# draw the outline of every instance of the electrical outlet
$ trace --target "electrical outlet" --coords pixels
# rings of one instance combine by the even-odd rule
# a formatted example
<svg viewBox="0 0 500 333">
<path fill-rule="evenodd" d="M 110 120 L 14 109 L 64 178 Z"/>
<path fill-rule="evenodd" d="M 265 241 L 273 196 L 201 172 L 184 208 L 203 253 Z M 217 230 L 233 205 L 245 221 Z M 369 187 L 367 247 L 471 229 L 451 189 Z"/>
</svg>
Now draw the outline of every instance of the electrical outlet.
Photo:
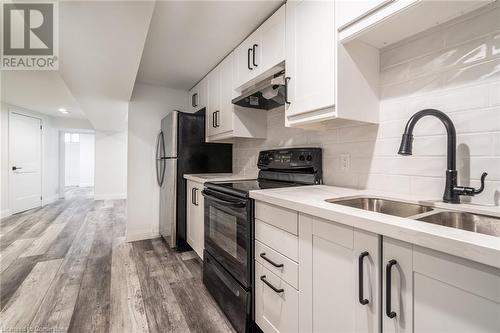
<svg viewBox="0 0 500 333">
<path fill-rule="evenodd" d="M 341 167 L 341 171 L 348 171 L 350 168 L 350 154 L 341 154 L 340 157 Z"/>
</svg>

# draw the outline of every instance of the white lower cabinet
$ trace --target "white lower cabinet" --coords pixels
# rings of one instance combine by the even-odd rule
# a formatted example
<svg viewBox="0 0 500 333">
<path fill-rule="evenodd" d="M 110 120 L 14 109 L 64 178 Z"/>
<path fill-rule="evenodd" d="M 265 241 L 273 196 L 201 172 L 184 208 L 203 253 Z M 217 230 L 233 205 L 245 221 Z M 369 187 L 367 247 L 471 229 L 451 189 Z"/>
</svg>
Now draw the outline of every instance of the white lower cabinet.
<svg viewBox="0 0 500 333">
<path fill-rule="evenodd" d="M 379 248 L 380 236 L 339 224 L 305 215 L 300 215 L 299 220 L 299 323 L 301 332 L 378 332 L 380 327 L 379 262 L 380 255 Z"/>
<path fill-rule="evenodd" d="M 346 225 L 304 214 L 295 212 L 285 208 L 256 202 L 256 214 L 267 222 L 256 220 L 255 264 L 255 321 L 264 332 L 319 332 L 323 333 L 370 332 L 399 333 L 486 332 L 500 332 L 500 269 L 362 230 Z"/>
<path fill-rule="evenodd" d="M 383 237 L 383 260 L 384 274 L 382 287 L 383 291 L 383 332 L 500 332 L 500 270 L 460 258 L 410 244 L 397 240 Z M 391 287 L 387 289 L 388 277 Z"/>
<path fill-rule="evenodd" d="M 203 259 L 204 242 L 204 199 L 201 193 L 203 189 L 203 184 L 191 181 L 187 180 L 186 222 L 186 237 L 188 243 L 198 255 L 199 257 Z"/>
<path fill-rule="evenodd" d="M 281 332 L 285 333 L 294 332 L 298 332 L 298 306 L 299 298 L 298 291 L 277 276 L 269 270 L 256 261 L 255 264 L 255 321 L 264 332 Z"/>
</svg>

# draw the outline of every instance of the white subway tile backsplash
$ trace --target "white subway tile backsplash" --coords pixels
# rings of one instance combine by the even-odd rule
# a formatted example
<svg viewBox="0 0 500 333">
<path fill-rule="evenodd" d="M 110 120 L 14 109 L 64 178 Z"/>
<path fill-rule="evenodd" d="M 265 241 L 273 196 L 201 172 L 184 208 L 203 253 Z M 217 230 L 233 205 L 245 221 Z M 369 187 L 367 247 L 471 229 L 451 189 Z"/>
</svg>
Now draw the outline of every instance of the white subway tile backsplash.
<svg viewBox="0 0 500 333">
<path fill-rule="evenodd" d="M 469 41 L 476 38 L 490 34 L 496 31 L 500 31 L 500 7 L 497 6 L 489 10 L 487 8 L 479 10 L 480 15 L 477 15 L 467 20 L 458 23 L 447 28 L 445 32 L 445 43 L 446 47 L 451 47 L 458 44 Z"/>
<path fill-rule="evenodd" d="M 313 131 L 284 127 L 284 107 L 268 111 L 268 138 L 263 140 L 236 139 L 234 143 L 234 171 L 249 176 L 257 176 L 257 155 L 260 150 L 281 147 L 316 146 L 323 148 L 324 184 L 384 191 L 421 198 L 441 200 L 443 192 L 446 166 L 446 133 L 443 124 L 433 117 L 425 117 L 415 126 L 414 135 L 413 156 L 401 156 L 397 154 L 402 133 L 409 117 L 418 111 L 427 108 L 435 108 L 447 113 L 454 123 L 457 131 L 457 163 L 460 185 L 479 187 L 479 178 L 484 171 L 489 173 L 484 193 L 472 198 L 462 198 L 473 203 L 499 205 L 500 196 L 500 4 L 483 9 L 382 50 L 381 57 L 381 86 L 380 121 L 378 125 L 345 126 L 324 131 Z M 340 166 L 340 154 L 351 155 L 351 169 L 343 171 Z"/>
<path fill-rule="evenodd" d="M 464 67 L 478 62 L 483 61 L 487 58 L 490 41 L 490 37 L 486 37 L 470 42 L 440 51 L 440 52 L 428 55 L 414 60 L 409 63 L 408 73 L 409 77 L 416 77 L 432 73 L 446 70 L 453 67 Z"/>
</svg>

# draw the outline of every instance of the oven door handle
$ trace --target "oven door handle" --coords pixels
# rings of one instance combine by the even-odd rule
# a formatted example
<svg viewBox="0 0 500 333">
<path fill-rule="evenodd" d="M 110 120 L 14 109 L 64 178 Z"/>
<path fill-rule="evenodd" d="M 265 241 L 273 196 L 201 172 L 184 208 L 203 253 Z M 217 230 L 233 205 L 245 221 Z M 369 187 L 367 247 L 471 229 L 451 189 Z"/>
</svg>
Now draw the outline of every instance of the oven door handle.
<svg viewBox="0 0 500 333">
<path fill-rule="evenodd" d="M 246 200 L 229 200 L 222 198 L 220 194 L 217 194 L 213 191 L 206 189 L 202 190 L 202 195 L 208 199 L 218 203 L 222 205 L 240 208 L 244 207 L 248 204 Z"/>
</svg>

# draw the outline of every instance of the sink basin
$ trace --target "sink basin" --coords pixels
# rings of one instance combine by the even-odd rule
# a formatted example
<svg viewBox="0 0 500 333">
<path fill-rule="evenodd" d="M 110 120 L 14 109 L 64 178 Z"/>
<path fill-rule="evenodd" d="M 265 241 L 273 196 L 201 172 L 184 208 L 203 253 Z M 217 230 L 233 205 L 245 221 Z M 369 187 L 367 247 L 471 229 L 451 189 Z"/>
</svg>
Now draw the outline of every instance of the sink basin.
<svg viewBox="0 0 500 333">
<path fill-rule="evenodd" d="M 401 217 L 408 217 L 426 212 L 433 211 L 432 207 L 420 205 L 385 199 L 373 197 L 354 197 L 352 198 L 345 198 L 325 200 L 328 202 L 356 208 Z"/>
<path fill-rule="evenodd" d="M 454 211 L 442 211 L 434 214 L 419 218 L 416 220 L 440 225 L 473 232 L 500 237 L 500 218 L 493 217 L 464 212 Z"/>
</svg>

